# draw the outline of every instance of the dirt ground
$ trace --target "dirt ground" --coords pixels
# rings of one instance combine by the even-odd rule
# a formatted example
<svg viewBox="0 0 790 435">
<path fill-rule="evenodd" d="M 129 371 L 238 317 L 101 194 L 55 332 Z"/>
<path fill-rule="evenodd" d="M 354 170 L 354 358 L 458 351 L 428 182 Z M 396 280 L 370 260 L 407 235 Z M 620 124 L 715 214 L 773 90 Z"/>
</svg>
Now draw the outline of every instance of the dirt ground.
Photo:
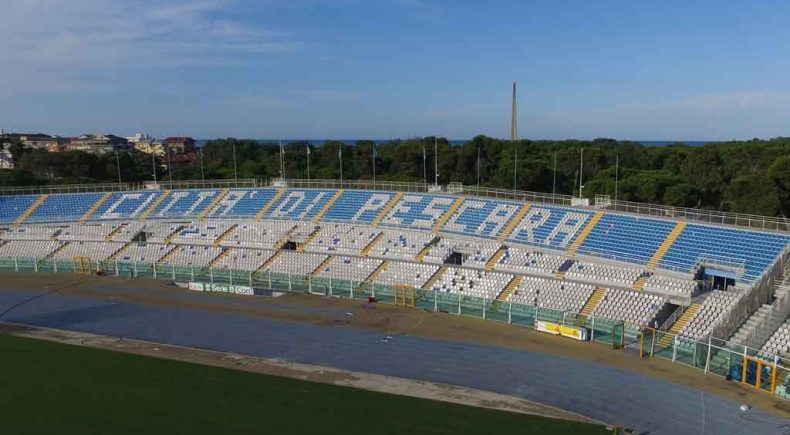
<svg viewBox="0 0 790 435">
<path fill-rule="evenodd" d="M 214 298 L 183 298 L 185 290 L 164 282 L 125 278 L 30 274 L 1 274 L 0 287 L 12 289 L 35 291 L 46 290 L 83 297 L 113 299 L 126 302 L 206 310 L 318 324 L 336 324 L 341 321 L 350 327 L 371 329 L 392 334 L 410 334 L 434 339 L 458 341 L 541 352 L 602 364 L 685 385 L 730 399 L 785 418 L 790 418 L 790 402 L 752 388 L 657 358 L 640 358 L 636 352 L 625 350 L 613 350 L 602 344 L 576 341 L 537 332 L 531 329 L 496 322 L 422 310 L 377 304 L 373 310 L 363 302 L 304 294 L 290 294 L 277 298 L 230 295 Z M 142 294 L 141 289 L 155 289 L 157 294 Z M 340 370 L 320 368 L 326 372 L 344 373 Z M 277 367 L 292 367 L 290 363 L 279 362 Z M 244 304 L 254 297 L 256 304 Z M 295 311 L 294 306 L 306 308 Z"/>
</svg>

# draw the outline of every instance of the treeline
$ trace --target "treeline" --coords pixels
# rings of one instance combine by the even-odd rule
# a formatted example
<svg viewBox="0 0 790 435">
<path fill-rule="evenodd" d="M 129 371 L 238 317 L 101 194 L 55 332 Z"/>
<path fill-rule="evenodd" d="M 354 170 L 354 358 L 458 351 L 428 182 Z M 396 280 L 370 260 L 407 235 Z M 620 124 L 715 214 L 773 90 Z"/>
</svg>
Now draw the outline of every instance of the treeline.
<svg viewBox="0 0 790 435">
<path fill-rule="evenodd" d="M 475 186 L 478 181 L 478 152 L 480 157 L 479 180 L 481 187 L 514 188 L 514 171 L 517 172 L 516 189 L 578 195 L 580 151 L 583 147 L 583 196 L 593 198 L 597 193 L 614 196 L 617 171 L 617 198 L 623 200 L 775 216 L 790 214 L 790 138 L 712 143 L 701 146 L 678 144 L 663 146 L 644 146 L 638 143 L 601 139 L 590 141 L 508 141 L 480 136 L 459 146 L 452 146 L 443 138 L 437 139 L 439 183 L 459 182 Z M 238 178 L 267 178 L 280 176 L 279 144 L 248 140 L 218 139 L 207 142 L 202 154 L 202 173 L 199 159 L 193 164 L 173 168 L 172 174 L 167 174 L 165 162 L 157 162 L 158 177 L 178 179 L 232 179 L 234 175 L 233 149 L 235 144 Z M 114 182 L 118 179 L 115 155 L 94 156 L 80 152 L 52 153 L 30 150 L 16 150 L 19 154 L 16 170 L 0 171 L 0 185 L 59 184 L 90 182 Z M 344 180 L 373 179 L 373 141 L 359 141 L 354 146 L 328 140 L 324 144 L 290 143 L 285 148 L 285 178 L 307 178 L 308 147 L 310 151 L 310 179 L 340 179 L 339 153 L 342 148 Z M 375 172 L 378 180 L 422 182 L 424 178 L 424 156 L 427 182 L 434 183 L 434 137 L 395 140 L 376 146 Z M 150 155 L 120 153 L 121 177 L 124 182 L 151 180 L 153 172 Z"/>
</svg>

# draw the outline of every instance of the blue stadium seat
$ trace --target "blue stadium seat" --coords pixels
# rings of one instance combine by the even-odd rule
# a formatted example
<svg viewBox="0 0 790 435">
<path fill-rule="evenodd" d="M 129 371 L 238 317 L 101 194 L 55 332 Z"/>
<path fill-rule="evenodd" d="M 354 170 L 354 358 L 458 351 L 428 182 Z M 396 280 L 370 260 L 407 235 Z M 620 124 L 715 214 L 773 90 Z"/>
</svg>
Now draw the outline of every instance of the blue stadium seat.
<svg viewBox="0 0 790 435">
<path fill-rule="evenodd" d="M 645 265 L 677 223 L 674 221 L 619 214 L 605 213 L 577 251 L 582 254 L 596 255 Z"/>
<path fill-rule="evenodd" d="M 659 263 L 659 267 L 665 267 L 670 268 L 679 266 L 689 268 L 696 266 L 700 260 L 706 257 L 710 259 L 727 259 L 734 262 L 743 262 L 745 271 L 740 280 L 751 282 L 757 280 L 778 257 L 790 242 L 790 236 L 783 234 L 744 230 L 733 228 L 710 226 L 690 223 L 683 230 Z"/>
<path fill-rule="evenodd" d="M 565 250 L 575 237 L 582 230 L 592 214 L 587 210 L 544 205 L 540 204 L 533 204 L 507 239 L 514 242 L 550 248 L 560 250 Z"/>
<path fill-rule="evenodd" d="M 514 201 L 467 198 L 446 222 L 441 230 L 445 232 L 486 237 L 487 238 L 496 238 L 511 219 L 523 205 L 523 203 Z"/>
<path fill-rule="evenodd" d="M 231 189 L 227 195 L 209 212 L 208 216 L 213 217 L 244 218 L 252 218 L 273 198 L 278 189 L 270 188 L 261 188 L 259 189 Z"/>
<path fill-rule="evenodd" d="M 27 222 L 62 222 L 75 221 L 79 219 L 98 201 L 105 195 L 102 193 L 68 193 L 64 194 L 52 194 L 28 217 Z"/>
<path fill-rule="evenodd" d="M 308 220 L 313 218 L 322 208 L 331 197 L 335 194 L 336 190 L 316 189 L 290 189 L 285 193 L 265 212 L 265 217 L 276 219 L 285 219 Z"/>
<path fill-rule="evenodd" d="M 331 206 L 323 216 L 321 220 L 366 223 L 370 223 L 386 205 L 395 194 L 391 192 L 378 192 L 351 190 L 346 190 L 342 194 Z"/>
<path fill-rule="evenodd" d="M 397 203 L 387 216 L 380 224 L 385 226 L 408 227 L 422 229 L 431 228 L 440 217 L 450 208 L 456 197 L 443 195 L 423 194 L 416 194 L 408 193 Z"/>
<path fill-rule="evenodd" d="M 0 222 L 5 223 L 13 223 L 21 215 L 34 204 L 39 197 L 39 195 L 10 195 L 8 196 L 0 196 Z"/>
<path fill-rule="evenodd" d="M 221 193 L 221 190 L 177 190 L 171 192 L 157 207 L 149 216 L 149 218 L 188 217 L 197 217 L 209 206 L 214 198 Z"/>
<path fill-rule="evenodd" d="M 118 192 L 114 193 L 91 215 L 90 219 L 95 220 L 134 219 L 144 212 L 162 193 L 161 191 L 140 191 L 136 192 Z"/>
</svg>

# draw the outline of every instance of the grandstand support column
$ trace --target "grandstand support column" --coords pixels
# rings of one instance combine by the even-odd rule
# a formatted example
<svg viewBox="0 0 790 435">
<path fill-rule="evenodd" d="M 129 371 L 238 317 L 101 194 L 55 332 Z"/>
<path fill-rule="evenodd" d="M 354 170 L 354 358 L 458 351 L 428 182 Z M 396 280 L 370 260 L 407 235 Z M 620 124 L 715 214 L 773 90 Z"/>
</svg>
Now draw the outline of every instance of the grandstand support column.
<svg viewBox="0 0 790 435">
<path fill-rule="evenodd" d="M 461 295 L 459 292 L 458 297 L 457 314 L 459 317 L 461 314 Z"/>
<path fill-rule="evenodd" d="M 595 316 L 591 316 L 591 334 L 590 341 L 593 342 L 594 342 L 595 324 Z"/>
<path fill-rule="evenodd" d="M 120 276 L 119 275 L 118 261 L 116 260 L 114 260 L 115 272 L 116 277 Z"/>
<path fill-rule="evenodd" d="M 482 316 L 483 320 L 486 320 L 486 304 L 487 298 L 485 297 L 483 297 L 483 303 L 482 308 L 483 308 L 482 312 Z"/>
<path fill-rule="evenodd" d="M 172 278 L 174 282 L 176 279 L 175 268 L 174 264 L 171 264 L 171 268 Z"/>
<path fill-rule="evenodd" d="M 152 263 L 152 271 L 153 279 L 157 279 L 157 270 L 155 262 L 153 265 Z M 135 264 L 135 269 L 136 267 L 136 262 Z M 116 262 L 117 264 L 117 261 Z"/>
<path fill-rule="evenodd" d="M 190 273 L 191 281 L 195 282 L 194 265 L 190 265 Z"/>
<path fill-rule="evenodd" d="M 133 265 L 133 270 L 134 276 L 132 277 L 137 277 L 138 275 L 138 271 L 137 262 L 134 262 Z M 154 270 L 156 266 L 155 262 L 153 265 L 152 263 L 152 267 Z"/>
<path fill-rule="evenodd" d="M 214 282 L 213 273 L 213 268 L 209 267 L 209 273 L 210 281 L 213 285 Z"/>
<path fill-rule="evenodd" d="M 509 300 L 508 303 L 508 324 L 512 324 L 512 301 Z"/>
<path fill-rule="evenodd" d="M 434 288 L 433 292 L 434 306 L 434 312 L 437 312 L 438 310 L 438 297 L 437 292 Z"/>
<path fill-rule="evenodd" d="M 39 269 L 38 271 L 38 259 L 34 259 L 34 263 L 33 261 L 34 267 L 34 272 L 38 273 Z"/>
<path fill-rule="evenodd" d="M 672 361 L 673 363 L 676 362 L 677 355 L 678 337 L 676 334 L 673 339 L 673 344 Z"/>
<path fill-rule="evenodd" d="M 14 260 L 15 272 L 19 272 L 18 262 L 18 258 L 16 257 L 14 257 Z"/>
<path fill-rule="evenodd" d="M 53 259 L 53 274 L 56 274 L 58 272 L 57 269 L 57 260 L 55 259 Z"/>
</svg>

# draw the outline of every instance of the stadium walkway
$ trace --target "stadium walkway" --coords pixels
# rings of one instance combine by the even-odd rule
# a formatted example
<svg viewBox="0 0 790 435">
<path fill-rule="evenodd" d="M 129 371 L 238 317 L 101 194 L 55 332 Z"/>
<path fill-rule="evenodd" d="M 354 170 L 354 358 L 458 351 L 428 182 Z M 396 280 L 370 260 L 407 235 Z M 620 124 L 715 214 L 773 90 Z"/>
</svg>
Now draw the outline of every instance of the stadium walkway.
<svg viewBox="0 0 790 435">
<path fill-rule="evenodd" d="M 55 293 L 29 301 L 8 313 L 2 320 L 33 325 L 116 336 L 281 359 L 442 383 L 455 384 L 512 395 L 555 406 L 600 420 L 636 428 L 640 433 L 659 434 L 786 434 L 790 426 L 790 421 L 760 413 L 742 413 L 735 402 L 681 385 L 598 364 L 541 353 L 400 335 L 387 340 L 378 332 L 348 327 L 319 325 L 205 311 L 84 298 Z M 31 297 L 31 292 L 0 288 L 0 312 Z"/>
</svg>

